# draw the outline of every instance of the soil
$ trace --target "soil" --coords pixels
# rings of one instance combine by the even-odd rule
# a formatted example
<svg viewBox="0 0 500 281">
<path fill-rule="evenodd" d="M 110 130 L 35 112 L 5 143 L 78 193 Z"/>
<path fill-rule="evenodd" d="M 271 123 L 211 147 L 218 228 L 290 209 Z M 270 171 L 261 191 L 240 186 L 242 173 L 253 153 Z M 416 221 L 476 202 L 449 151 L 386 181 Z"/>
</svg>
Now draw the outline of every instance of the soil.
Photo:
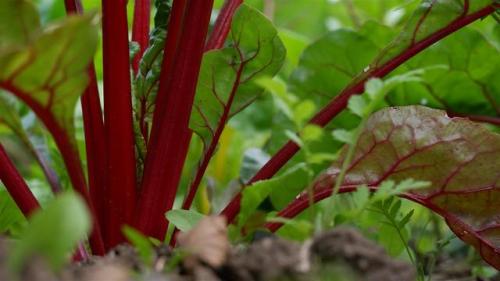
<svg viewBox="0 0 500 281">
<path fill-rule="evenodd" d="M 310 281 L 322 280 L 335 281 L 412 281 L 417 279 L 413 265 L 400 260 L 395 260 L 388 256 L 382 248 L 364 237 L 354 229 L 346 228 L 339 228 L 320 235 L 301 244 L 284 240 L 273 236 L 263 238 L 249 245 L 230 247 L 226 237 L 224 241 L 214 241 L 222 236 L 207 236 L 202 243 L 211 245 L 209 252 L 199 248 L 183 255 L 179 258 L 178 252 L 174 253 L 167 246 L 157 247 L 153 264 L 147 266 L 142 262 L 134 248 L 124 245 L 117 247 L 104 257 L 95 257 L 84 263 L 68 265 L 61 273 L 55 274 L 50 271 L 43 260 L 35 258 L 28 262 L 17 280 L 8 274 L 5 267 L 9 246 L 5 241 L 0 244 L 0 280 L 41 281 L 121 281 L 143 280 L 148 281 L 267 281 L 271 280 Z M 436 281 L 453 280 L 471 280 L 462 271 L 461 275 L 437 275 L 432 279 Z M 202 245 L 201 241 L 187 241 L 191 243 Z M 185 238 L 183 248 L 189 248 L 194 245 L 186 245 Z"/>
</svg>

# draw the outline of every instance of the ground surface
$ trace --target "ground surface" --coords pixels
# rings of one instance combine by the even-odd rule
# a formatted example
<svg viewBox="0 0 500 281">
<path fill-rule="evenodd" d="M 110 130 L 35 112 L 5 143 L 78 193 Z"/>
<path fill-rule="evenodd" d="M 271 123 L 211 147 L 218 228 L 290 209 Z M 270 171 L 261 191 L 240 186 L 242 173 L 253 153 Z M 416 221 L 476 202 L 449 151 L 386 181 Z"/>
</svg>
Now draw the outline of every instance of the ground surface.
<svg viewBox="0 0 500 281">
<path fill-rule="evenodd" d="M 322 234 L 302 244 L 287 241 L 274 237 L 267 237 L 254 242 L 248 246 L 230 246 L 225 236 L 209 235 L 201 239 L 195 235 L 180 237 L 180 244 L 190 251 L 180 258 L 167 247 L 157 247 L 152 265 L 144 265 L 134 248 L 124 245 L 116 248 L 106 256 L 93 258 L 85 263 L 69 265 L 60 274 L 53 274 L 42 260 L 35 258 L 27 264 L 21 275 L 21 281 L 130 281 L 134 280 L 157 281 L 249 281 L 287 280 L 308 281 L 324 280 L 333 281 L 411 281 L 416 280 L 416 274 L 412 265 L 406 262 L 390 258 L 381 247 L 368 240 L 356 231 L 348 228 L 341 228 Z M 438 269 L 432 280 L 437 281 L 472 281 L 470 270 L 465 269 L 455 264 L 442 264 L 442 269 Z M 4 265 L 8 256 L 9 243 L 3 242 L 0 247 L 0 263 Z M 14 280 L 8 273 L 4 266 L 0 266 L 0 280 Z"/>
</svg>

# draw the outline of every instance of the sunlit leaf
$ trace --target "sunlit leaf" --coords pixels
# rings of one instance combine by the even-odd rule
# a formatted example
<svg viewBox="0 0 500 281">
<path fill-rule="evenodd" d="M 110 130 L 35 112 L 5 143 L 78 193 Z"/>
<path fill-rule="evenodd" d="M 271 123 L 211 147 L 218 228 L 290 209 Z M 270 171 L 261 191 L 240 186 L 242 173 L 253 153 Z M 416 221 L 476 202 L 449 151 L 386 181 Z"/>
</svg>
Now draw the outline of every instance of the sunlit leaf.
<svg viewBox="0 0 500 281">
<path fill-rule="evenodd" d="M 0 3 L 0 10 L 12 12 L 9 17 L 0 17 L 0 31 L 5 32 L 0 35 L 3 44 L 0 50 L 0 87 L 15 94 L 39 114 L 50 116 L 58 127 L 73 135 L 74 127 L 73 120 L 74 108 L 79 97 L 83 92 L 87 84 L 88 80 L 86 69 L 94 54 L 97 43 L 97 34 L 95 26 L 94 16 L 76 17 L 70 17 L 64 21 L 50 26 L 42 31 L 37 24 L 25 25 L 24 18 L 36 17 L 30 9 L 21 11 L 14 9 L 8 10 L 10 3 L 15 2 L 20 4 L 14 6 L 24 7 L 30 5 L 28 1 L 17 1 L 7 0 Z M 29 34 L 21 39 L 5 31 L 10 29 L 12 25 L 21 25 L 27 30 L 18 34 Z M 23 16 L 16 15 L 23 12 Z"/>
<path fill-rule="evenodd" d="M 0 43 L 0 53 L 14 49 L 18 47 L 22 47 L 31 42 L 36 35 L 36 31 L 40 28 L 40 18 L 35 6 L 31 1 L 13 0 L 3 0 L 0 4 L 0 36 L 2 39 Z"/>
</svg>

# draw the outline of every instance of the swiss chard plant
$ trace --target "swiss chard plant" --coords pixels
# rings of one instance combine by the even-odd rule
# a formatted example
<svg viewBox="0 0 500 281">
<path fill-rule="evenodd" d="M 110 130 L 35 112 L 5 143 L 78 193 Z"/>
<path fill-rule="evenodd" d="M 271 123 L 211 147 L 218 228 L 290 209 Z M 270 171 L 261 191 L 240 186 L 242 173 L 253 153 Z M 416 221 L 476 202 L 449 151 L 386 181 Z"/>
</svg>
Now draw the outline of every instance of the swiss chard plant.
<svg viewBox="0 0 500 281">
<path fill-rule="evenodd" d="M 79 0 L 64 0 L 67 17 L 47 24 L 30 0 L 1 0 L 0 8 L 0 122 L 36 160 L 61 209 L 82 209 L 79 201 L 60 193 L 69 185 L 83 199 L 91 220 L 76 218 L 85 222 L 79 232 L 91 229 L 88 238 L 68 230 L 70 241 L 60 246 L 70 250 L 80 242 L 77 258 L 86 258 L 88 248 L 92 254 L 101 255 L 126 240 L 123 230 L 127 224 L 146 236 L 175 244 L 175 225 L 185 231 L 187 221 L 199 220 L 200 214 L 188 211 L 195 205 L 199 212 L 206 213 L 210 181 L 206 173 L 224 162 L 217 154 L 227 153 L 232 122 L 265 123 L 270 132 L 266 137 L 267 151 L 245 155 L 239 181 L 231 181 L 236 190 L 220 207 L 220 213 L 241 234 L 262 226 L 275 231 L 315 203 L 338 194 L 355 192 L 358 198 L 375 201 L 368 193 L 383 190 L 421 204 L 445 219 L 447 224 L 460 239 L 474 247 L 486 262 L 500 270 L 500 135 L 496 133 L 500 124 L 500 44 L 468 25 L 486 18 L 498 19 L 499 2 L 495 0 L 422 0 L 408 5 L 413 11 L 399 31 L 370 20 L 362 25 L 353 13 L 354 28 L 333 30 L 308 45 L 308 40 L 276 28 L 262 12 L 241 0 L 226 0 L 212 23 L 214 0 L 134 0 L 131 25 L 127 11 L 127 1 L 102 1 L 102 19 L 94 12 L 85 12 Z M 22 214 L 31 219 L 33 228 L 48 221 L 37 211 L 42 204 L 33 182 L 26 180 L 28 171 L 15 163 L 0 144 L 0 179 Z M 268 200 L 279 213 L 258 220 L 254 215 Z M 32 250 L 22 246 L 13 259 L 15 264 Z M 403 226 L 410 220 L 410 214 L 399 221 L 391 219 L 392 224 Z M 333 209 L 325 208 L 323 217 L 333 221 Z M 269 106 L 277 109 L 272 117 L 262 117 Z M 102 65 L 93 65 L 97 49 L 102 57 Z M 74 116 L 78 103 L 81 107 L 82 120 Z M 29 232 L 20 236 L 27 241 L 35 239 Z M 10 213 L 2 216 L 4 220 L 17 214 Z M 47 206 L 47 213 L 57 207 Z"/>
</svg>

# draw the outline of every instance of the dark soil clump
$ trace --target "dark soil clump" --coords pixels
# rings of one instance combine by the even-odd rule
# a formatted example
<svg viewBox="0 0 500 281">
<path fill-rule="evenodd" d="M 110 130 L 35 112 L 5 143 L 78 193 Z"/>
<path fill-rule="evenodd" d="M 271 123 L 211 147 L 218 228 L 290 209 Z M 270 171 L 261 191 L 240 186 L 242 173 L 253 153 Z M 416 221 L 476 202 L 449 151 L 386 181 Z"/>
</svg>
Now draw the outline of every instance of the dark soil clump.
<svg viewBox="0 0 500 281">
<path fill-rule="evenodd" d="M 320 259 L 322 264 L 334 263 L 337 264 L 343 264 L 351 269 L 354 275 L 358 275 L 358 280 L 377 281 L 381 280 L 388 281 L 403 281 L 416 280 L 416 273 L 413 266 L 405 262 L 393 259 L 386 254 L 383 248 L 362 236 L 358 231 L 348 228 L 341 228 L 336 230 L 324 233 L 314 239 L 311 249 L 312 253 Z"/>
</svg>

